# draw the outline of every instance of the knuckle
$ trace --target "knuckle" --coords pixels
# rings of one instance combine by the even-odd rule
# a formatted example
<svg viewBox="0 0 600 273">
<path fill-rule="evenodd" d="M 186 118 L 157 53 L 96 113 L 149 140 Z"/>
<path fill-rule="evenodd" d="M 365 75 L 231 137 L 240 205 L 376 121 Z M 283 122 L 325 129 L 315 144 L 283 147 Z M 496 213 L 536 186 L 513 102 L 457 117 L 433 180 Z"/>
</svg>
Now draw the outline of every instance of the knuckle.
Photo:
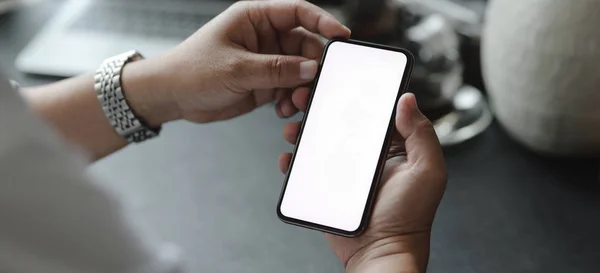
<svg viewBox="0 0 600 273">
<path fill-rule="evenodd" d="M 282 1 L 266 1 L 273 5 L 276 5 L 280 7 L 289 8 L 295 7 L 300 4 L 298 3 L 304 0 L 284 0 Z"/>
<path fill-rule="evenodd" d="M 417 131 L 418 130 L 420 130 L 425 132 L 434 131 L 433 123 L 428 119 L 424 117 L 416 124 Z"/>
<path fill-rule="evenodd" d="M 432 122 L 428 119 L 424 118 L 415 124 L 415 134 L 419 136 L 419 138 L 425 138 L 429 139 L 434 138 L 437 140 L 437 135 L 435 131 L 435 129 Z"/>
<path fill-rule="evenodd" d="M 267 65 L 269 71 L 268 75 L 269 73 L 270 80 L 274 83 L 279 83 L 283 77 L 284 75 L 283 71 L 283 67 L 285 62 L 284 57 L 281 56 L 277 56 L 271 60 L 269 65 Z"/>
<path fill-rule="evenodd" d="M 294 8 L 299 7 L 302 3 L 302 1 L 300 0 L 290 0 L 288 1 L 290 6 L 290 7 Z"/>
</svg>

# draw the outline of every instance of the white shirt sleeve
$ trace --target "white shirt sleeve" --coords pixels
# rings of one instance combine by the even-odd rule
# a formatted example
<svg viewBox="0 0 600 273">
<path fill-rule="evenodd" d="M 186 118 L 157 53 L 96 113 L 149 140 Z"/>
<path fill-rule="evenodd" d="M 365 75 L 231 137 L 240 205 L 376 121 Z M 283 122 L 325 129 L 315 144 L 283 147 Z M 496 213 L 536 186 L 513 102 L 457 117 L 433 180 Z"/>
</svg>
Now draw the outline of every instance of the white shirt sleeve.
<svg viewBox="0 0 600 273">
<path fill-rule="evenodd" d="M 86 174 L 86 159 L 69 147 L 47 126 L 32 114 L 17 92 L 12 89 L 8 82 L 0 78 L 0 272 L 65 273 L 169 273 L 180 272 L 180 254 L 177 248 L 151 243 L 128 219 L 119 201 L 106 189 Z"/>
</svg>

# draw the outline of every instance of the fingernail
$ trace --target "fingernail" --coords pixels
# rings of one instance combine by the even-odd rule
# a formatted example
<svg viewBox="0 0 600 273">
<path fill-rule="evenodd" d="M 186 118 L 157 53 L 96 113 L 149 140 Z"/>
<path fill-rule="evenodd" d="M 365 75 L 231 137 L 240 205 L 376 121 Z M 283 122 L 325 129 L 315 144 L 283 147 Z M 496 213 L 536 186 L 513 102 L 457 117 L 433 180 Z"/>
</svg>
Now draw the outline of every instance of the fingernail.
<svg viewBox="0 0 600 273">
<path fill-rule="evenodd" d="M 315 78 L 317 71 L 318 67 L 318 63 L 314 60 L 309 60 L 311 61 L 305 61 L 301 63 L 300 64 L 300 78 L 303 80 L 312 80 Z"/>
<path fill-rule="evenodd" d="M 411 93 L 407 93 L 402 96 L 400 101 L 398 104 L 396 119 L 401 118 L 401 115 L 407 115 L 410 117 L 414 117 L 416 112 L 419 112 L 418 108 L 414 94 Z"/>
<path fill-rule="evenodd" d="M 417 104 L 415 95 L 411 93 L 408 93 L 406 94 L 407 98 L 407 106 L 408 106 L 410 111 L 419 113 L 420 111 Z"/>
<path fill-rule="evenodd" d="M 407 106 L 408 106 L 409 113 L 411 113 L 411 117 L 410 118 L 413 125 L 419 124 L 420 123 L 425 119 L 427 119 L 427 117 L 423 115 L 421 111 L 418 106 L 418 105 L 415 94 L 409 93 L 408 96 Z"/>
<path fill-rule="evenodd" d="M 344 28 L 347 32 L 347 33 L 351 34 L 351 30 L 346 26 L 343 26 Z"/>
</svg>

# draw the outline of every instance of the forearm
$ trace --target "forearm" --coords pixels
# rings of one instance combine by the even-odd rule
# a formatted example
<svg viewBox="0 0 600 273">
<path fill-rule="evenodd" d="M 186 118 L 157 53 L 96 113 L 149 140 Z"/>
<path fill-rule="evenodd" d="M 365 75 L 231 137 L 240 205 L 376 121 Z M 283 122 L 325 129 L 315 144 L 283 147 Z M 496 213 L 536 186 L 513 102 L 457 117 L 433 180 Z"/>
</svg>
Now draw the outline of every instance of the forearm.
<svg viewBox="0 0 600 273">
<path fill-rule="evenodd" d="M 348 273 L 422 273 L 426 272 L 429 255 L 429 234 L 419 234 L 398 238 L 392 238 L 374 243 L 371 245 L 362 249 L 349 260 L 346 266 Z"/>
<path fill-rule="evenodd" d="M 21 91 L 32 109 L 65 138 L 70 143 L 86 151 L 93 160 L 97 160 L 114 152 L 126 146 L 127 142 L 120 136 L 116 132 L 105 115 L 99 102 L 94 89 L 94 78 L 93 73 L 47 85 L 33 88 L 25 88 Z M 163 123 L 176 118 L 176 114 L 161 103 L 168 101 L 153 94 L 158 93 L 154 89 L 157 85 L 152 81 L 159 76 L 153 74 L 153 69 L 142 60 L 138 63 L 131 63 L 126 66 L 123 72 L 122 82 L 124 91 L 129 104 L 136 114 L 148 122 L 150 126 L 159 126 Z"/>
<path fill-rule="evenodd" d="M 83 149 L 94 159 L 98 159 L 118 150 L 126 145 L 125 140 L 119 136 L 110 124 L 101 107 L 93 89 L 93 75 L 89 74 L 48 85 L 27 89 L 22 89 L 23 94 L 32 109 L 66 139 L 70 143 Z"/>
</svg>

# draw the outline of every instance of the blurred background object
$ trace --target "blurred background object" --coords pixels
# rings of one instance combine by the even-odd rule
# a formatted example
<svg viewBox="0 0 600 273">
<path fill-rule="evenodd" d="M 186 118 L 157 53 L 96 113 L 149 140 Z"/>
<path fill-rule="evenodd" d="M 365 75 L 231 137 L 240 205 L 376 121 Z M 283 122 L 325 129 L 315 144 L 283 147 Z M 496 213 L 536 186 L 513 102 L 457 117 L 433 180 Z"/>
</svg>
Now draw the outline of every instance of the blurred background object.
<svg viewBox="0 0 600 273">
<path fill-rule="evenodd" d="M 7 12 L 19 7 L 24 4 L 29 4 L 38 1 L 42 1 L 40 0 L 0 0 L 0 14 Z"/>
<path fill-rule="evenodd" d="M 17 57 L 16 66 L 22 71 L 28 73 L 68 77 L 91 71 L 108 56 L 112 56 L 134 48 L 141 52 L 147 57 L 156 56 L 175 46 L 236 1 L 228 0 L 171 0 L 167 1 L 157 0 L 70 0 L 65 2 L 56 14 Z M 337 1 L 319 1 L 333 4 Z M 336 14 L 336 10 L 332 8 L 331 12 Z"/>
<path fill-rule="evenodd" d="M 495 114 L 502 125 L 514 138 L 531 149 L 547 154 L 562 155 L 597 155 L 600 150 L 600 91 L 600 76 L 599 72 L 600 56 L 600 32 L 598 32 L 600 1 L 594 0 L 568 1 L 558 0 L 500 0 L 492 2 L 488 12 L 487 22 L 483 34 L 483 59 L 485 78 Z"/>
<path fill-rule="evenodd" d="M 444 145 L 459 144 L 483 132 L 493 121 L 482 91 L 484 86 L 481 79 L 481 71 L 479 63 L 479 42 L 486 0 L 349 0 L 346 5 L 347 22 L 353 32 L 353 38 L 373 42 L 408 48 L 415 55 L 416 61 L 409 89 L 416 95 L 420 108 L 436 124 L 439 138 Z M 466 98 L 474 103 L 466 105 L 459 103 Z M 462 108 L 457 108 L 457 99 L 459 104 Z M 459 90 L 463 91 L 459 97 Z M 465 110 L 464 107 L 473 107 Z"/>
<path fill-rule="evenodd" d="M 91 71 L 107 57 L 135 48 L 149 56 L 155 56 L 176 45 L 229 6 L 232 1 L 200 1 L 203 5 L 199 5 L 197 0 L 174 0 L 170 1 L 148 0 L 70 0 L 65 2 L 56 14 L 17 57 L 16 65 L 22 72 L 47 75 L 68 77 Z"/>
<path fill-rule="evenodd" d="M 410 88 L 416 95 L 421 108 L 427 116 L 446 129 L 458 130 L 478 121 L 473 114 L 482 112 L 457 110 L 454 106 L 454 99 L 462 85 L 468 85 L 483 90 L 479 65 L 479 40 L 485 0 L 317 0 L 313 3 L 323 6 L 351 27 L 354 39 L 409 48 L 415 55 L 416 61 Z M 174 0 L 170 1 L 148 0 L 69 0 L 64 2 L 59 11 L 19 55 L 16 60 L 16 66 L 23 72 L 37 74 L 67 77 L 91 71 L 105 58 L 133 48 L 143 52 L 148 57 L 156 56 L 179 43 L 234 2 L 227 0 Z M 450 119 L 442 117 L 461 115 L 469 112 L 469 118 L 461 118 L 462 123 L 444 124 Z M 459 143 L 472 137 L 458 140 L 441 141 L 446 144 Z M 455 135 L 451 132 L 440 137 Z M 487 109 L 487 103 L 480 106 Z"/>
<path fill-rule="evenodd" d="M 405 6 L 409 9 L 418 14 L 438 14 L 446 18 L 449 24 L 460 34 L 470 37 L 480 37 L 483 20 L 488 0 L 394 0 L 398 3 Z"/>
<path fill-rule="evenodd" d="M 409 26 L 405 29 L 406 47 L 410 49 L 415 56 L 416 60 L 410 87 L 410 91 L 415 93 L 421 108 L 431 120 L 435 120 L 452 110 L 452 100 L 463 83 L 463 64 L 459 54 L 459 39 L 455 31 L 444 17 L 436 14 L 421 17 L 415 24 Z"/>
<path fill-rule="evenodd" d="M 434 121 L 434 128 L 442 146 L 446 146 L 458 144 L 470 139 L 484 132 L 493 122 L 493 116 L 484 97 L 479 89 L 466 85 L 461 87 L 453 98 L 452 103 L 453 111 L 445 115 Z"/>
<path fill-rule="evenodd" d="M 408 48 L 416 55 L 416 63 L 410 88 L 416 95 L 420 106 L 426 115 L 444 129 L 453 128 L 451 132 L 440 137 L 449 137 L 462 128 L 478 121 L 476 117 L 483 118 L 484 111 L 466 111 L 455 109 L 454 100 L 460 88 L 467 85 L 483 91 L 479 61 L 479 41 L 485 0 L 315 0 L 314 3 L 323 6 L 351 28 L 355 39 Z M 174 0 L 170 1 L 148 0 L 68 0 L 60 7 L 58 12 L 18 56 L 15 65 L 22 71 L 27 73 L 67 77 L 91 71 L 105 58 L 134 48 L 142 52 L 148 57 L 156 56 L 179 43 L 234 2 L 229 0 Z M 448 115 L 456 116 L 470 113 L 469 118 L 461 117 L 459 123 L 446 124 Z M 456 137 L 442 143 L 449 144 L 459 143 L 474 136 L 470 135 L 458 142 Z M 487 103 L 479 105 L 487 110 Z"/>
</svg>

